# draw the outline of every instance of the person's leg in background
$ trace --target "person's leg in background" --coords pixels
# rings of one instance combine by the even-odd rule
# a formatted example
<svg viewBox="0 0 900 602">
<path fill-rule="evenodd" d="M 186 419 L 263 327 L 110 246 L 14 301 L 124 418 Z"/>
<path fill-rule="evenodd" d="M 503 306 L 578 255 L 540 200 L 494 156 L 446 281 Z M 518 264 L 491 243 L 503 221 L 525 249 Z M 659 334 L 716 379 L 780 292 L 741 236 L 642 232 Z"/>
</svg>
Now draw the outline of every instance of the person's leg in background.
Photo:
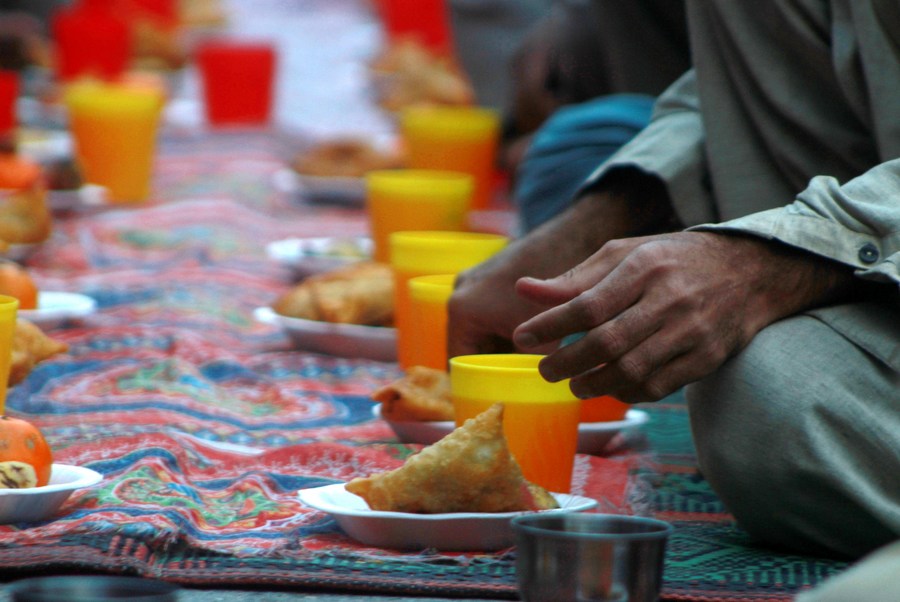
<svg viewBox="0 0 900 602">
<path fill-rule="evenodd" d="M 567 208 L 574 200 L 575 193 L 594 170 L 649 123 L 654 100 L 651 96 L 635 94 L 621 94 L 602 97 L 581 103 L 565 106 L 556 111 L 533 135 L 515 174 L 513 188 L 513 200 L 517 208 L 521 233 L 528 232 Z"/>
<path fill-rule="evenodd" d="M 447 0 L 456 56 L 472 84 L 479 105 L 502 111 L 506 109 L 511 96 L 511 86 L 509 64 L 528 30 L 550 10 L 553 0 Z"/>
</svg>

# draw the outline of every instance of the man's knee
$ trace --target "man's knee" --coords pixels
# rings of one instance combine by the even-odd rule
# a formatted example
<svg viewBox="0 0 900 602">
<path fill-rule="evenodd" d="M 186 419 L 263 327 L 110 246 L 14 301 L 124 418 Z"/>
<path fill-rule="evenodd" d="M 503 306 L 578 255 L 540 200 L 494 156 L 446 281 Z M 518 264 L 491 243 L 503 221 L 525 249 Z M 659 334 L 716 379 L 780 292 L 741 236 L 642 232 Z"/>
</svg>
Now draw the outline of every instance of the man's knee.
<svg viewBox="0 0 900 602">
<path fill-rule="evenodd" d="M 701 470 L 721 499 L 747 531 L 768 543 L 800 550 L 857 555 L 896 536 L 900 529 L 900 487 L 889 482 L 886 475 L 897 470 L 900 432 L 892 429 L 898 419 L 888 399 L 877 405 L 867 399 L 866 376 L 878 371 L 878 363 L 818 320 L 802 315 L 764 329 L 748 347 L 711 376 L 687 388 L 692 427 Z M 887 449 L 893 452 L 885 462 L 883 455 Z M 882 373 L 873 380 L 885 380 Z"/>
</svg>

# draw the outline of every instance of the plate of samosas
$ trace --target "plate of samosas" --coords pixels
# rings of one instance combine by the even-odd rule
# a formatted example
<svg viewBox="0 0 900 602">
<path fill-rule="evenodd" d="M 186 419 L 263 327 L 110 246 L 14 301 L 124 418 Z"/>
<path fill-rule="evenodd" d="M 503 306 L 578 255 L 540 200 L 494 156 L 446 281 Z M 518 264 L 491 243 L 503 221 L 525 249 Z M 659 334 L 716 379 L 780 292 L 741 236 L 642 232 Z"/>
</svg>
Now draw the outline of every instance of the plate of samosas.
<svg viewBox="0 0 900 602">
<path fill-rule="evenodd" d="M 265 246 L 268 257 L 284 266 L 291 268 L 297 278 L 305 278 L 311 275 L 327 272 L 358 262 L 371 259 L 373 248 L 372 240 L 368 237 L 314 237 L 310 238 L 291 238 L 274 241 Z"/>
<path fill-rule="evenodd" d="M 386 421 L 400 441 L 410 443 L 432 444 L 449 434 L 456 428 L 450 390 L 449 377 L 446 372 L 422 366 L 412 366 L 403 376 L 381 387 L 372 393 L 372 400 L 378 402 L 373 407 L 373 417 Z M 609 442 L 620 432 L 640 426 L 649 420 L 649 413 L 636 409 L 629 409 L 621 420 L 613 420 L 598 422 L 582 422 L 579 427 L 577 452 L 581 453 L 601 455 Z"/>
<path fill-rule="evenodd" d="M 391 326 L 393 319 L 393 275 L 389 265 L 371 261 L 361 261 L 335 270 L 310 276 L 278 297 L 271 306 L 258 308 L 253 312 L 257 321 L 280 327 L 290 336 L 296 347 L 304 350 L 346 357 L 364 358 L 382 361 L 394 361 L 396 357 L 396 329 Z"/>
<path fill-rule="evenodd" d="M 362 207 L 365 201 L 365 174 L 374 170 L 399 168 L 405 164 L 401 154 L 387 145 L 358 138 L 348 137 L 319 142 L 296 152 L 292 158 L 290 167 L 295 179 L 288 188 L 295 187 L 311 202 Z M 287 175 L 279 176 L 286 181 Z"/>
<path fill-rule="evenodd" d="M 469 421 L 441 440 L 412 456 L 400 468 L 343 483 L 302 490 L 297 494 L 307 506 L 331 514 L 347 535 L 366 545 L 398 549 L 497 550 L 513 545 L 514 537 L 510 524 L 511 517 L 528 512 L 573 512 L 589 510 L 597 505 L 597 501 L 582 496 L 548 492 L 536 484 L 527 481 L 510 453 L 502 432 L 502 406 L 498 404 Z"/>
</svg>

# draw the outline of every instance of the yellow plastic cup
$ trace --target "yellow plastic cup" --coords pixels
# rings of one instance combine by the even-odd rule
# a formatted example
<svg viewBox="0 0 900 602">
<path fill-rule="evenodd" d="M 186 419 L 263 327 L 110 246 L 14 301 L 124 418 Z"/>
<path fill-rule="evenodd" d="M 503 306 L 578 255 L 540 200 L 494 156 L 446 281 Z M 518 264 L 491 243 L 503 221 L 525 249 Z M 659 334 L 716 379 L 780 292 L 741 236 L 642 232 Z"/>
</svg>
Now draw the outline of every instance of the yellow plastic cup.
<svg viewBox="0 0 900 602">
<path fill-rule="evenodd" d="M 497 153 L 501 122 L 499 113 L 491 109 L 480 107 L 449 107 L 431 106 L 427 107 L 411 107 L 402 113 L 400 123 L 401 135 L 405 144 L 407 163 L 411 168 L 449 170 L 467 173 L 473 176 L 475 184 L 471 208 L 484 209 L 490 206 L 494 194 Z"/>
<path fill-rule="evenodd" d="M 447 302 L 453 291 L 456 274 L 440 274 L 414 277 L 408 281 L 409 307 L 409 330 L 415 335 L 404 338 L 404 344 L 409 346 L 404 354 L 409 365 L 417 365 L 447 371 Z"/>
<path fill-rule="evenodd" d="M 527 354 L 486 354 L 459 356 L 450 359 L 450 377 L 456 424 L 460 425 L 498 403 L 504 404 L 503 430 L 511 452 L 518 462 L 526 479 L 553 492 L 568 493 L 571 488 L 571 481 L 576 451 L 581 401 L 570 392 L 568 380 L 552 383 L 544 380 L 538 372 L 538 364 L 543 356 Z"/>
<path fill-rule="evenodd" d="M 5 295 L 0 295 L 0 373 L 3 379 L 3 385 L 0 389 L 0 415 L 5 414 L 5 404 L 7 393 L 11 363 L 13 340 L 17 317 L 19 302 L 17 298 Z"/>
<path fill-rule="evenodd" d="M 445 171 L 396 169 L 371 171 L 366 176 L 366 201 L 374 250 L 373 255 L 375 260 L 387 263 L 389 259 L 389 237 L 392 232 L 411 230 L 460 231 L 466 229 L 467 218 L 473 187 L 472 177 L 466 174 Z"/>
<path fill-rule="evenodd" d="M 440 274 L 456 274 L 489 258 L 507 245 L 508 239 L 502 235 L 485 233 L 430 231 L 403 231 L 391 233 L 389 241 L 390 260 L 395 280 L 394 293 L 395 305 L 394 321 L 397 331 L 399 364 L 404 370 L 414 365 L 413 344 L 416 339 L 433 336 L 432 332 L 418 332 L 410 323 L 410 299 L 408 282 L 413 277 Z"/>
<path fill-rule="evenodd" d="M 69 127 L 73 137 L 76 159 L 87 183 L 103 186 L 107 189 L 109 200 L 115 202 L 131 202 L 144 200 L 149 196 L 158 128 L 165 97 L 164 91 L 153 86 L 116 84 L 93 82 L 79 82 L 68 85 L 64 97 L 69 117 Z"/>
</svg>

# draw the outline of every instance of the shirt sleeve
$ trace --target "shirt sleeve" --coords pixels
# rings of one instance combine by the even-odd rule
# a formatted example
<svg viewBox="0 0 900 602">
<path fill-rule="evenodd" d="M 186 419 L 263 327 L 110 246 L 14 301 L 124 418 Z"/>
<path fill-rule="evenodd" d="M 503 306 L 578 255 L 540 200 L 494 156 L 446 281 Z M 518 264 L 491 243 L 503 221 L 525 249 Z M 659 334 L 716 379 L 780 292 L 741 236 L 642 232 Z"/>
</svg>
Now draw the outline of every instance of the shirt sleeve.
<svg viewBox="0 0 900 602">
<path fill-rule="evenodd" d="M 591 189 L 610 172 L 622 168 L 635 168 L 659 178 L 664 182 L 677 214 L 684 224 L 698 224 L 717 220 L 718 215 L 708 183 L 709 179 L 704 154 L 704 131 L 696 91 L 695 75 L 692 69 L 680 78 L 657 99 L 650 124 L 591 174 L 579 191 L 579 195 Z"/>
<path fill-rule="evenodd" d="M 717 224 L 702 224 L 691 229 L 711 231 L 738 231 L 778 241 L 854 267 L 859 277 L 879 281 L 900 284 L 900 158 L 881 164 L 842 185 L 834 177 L 818 176 L 812 179 L 809 185 L 791 204 Z"/>
</svg>

